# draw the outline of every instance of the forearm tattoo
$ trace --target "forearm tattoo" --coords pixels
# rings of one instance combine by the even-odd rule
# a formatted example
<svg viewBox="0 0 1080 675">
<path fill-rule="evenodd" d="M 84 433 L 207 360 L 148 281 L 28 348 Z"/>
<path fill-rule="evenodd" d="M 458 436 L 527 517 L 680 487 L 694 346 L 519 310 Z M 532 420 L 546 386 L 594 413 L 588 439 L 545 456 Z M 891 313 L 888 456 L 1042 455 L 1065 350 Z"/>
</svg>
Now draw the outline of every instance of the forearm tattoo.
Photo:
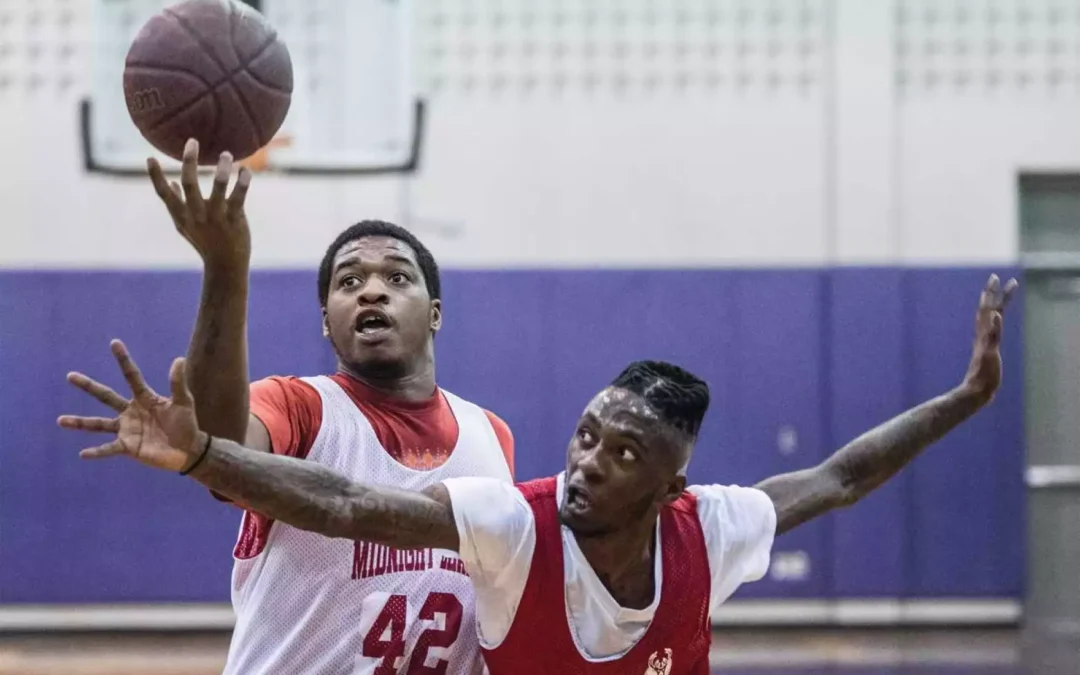
<svg viewBox="0 0 1080 675">
<path fill-rule="evenodd" d="M 854 503 L 884 483 L 928 447 L 977 412 L 986 401 L 956 390 L 926 402 L 865 433 L 843 447 L 817 468 L 772 477 L 758 486 L 772 497 L 777 510 L 777 533 L 781 533 L 834 508 Z"/>
<path fill-rule="evenodd" d="M 214 438 L 206 458 L 190 475 L 205 486 L 230 498 L 243 507 L 301 529 L 333 537 L 372 541 L 397 548 L 440 548 L 458 550 L 458 536 L 447 492 L 441 484 L 421 493 L 382 487 L 366 486 L 352 481 L 317 463 L 250 450 L 225 439 Z"/>
</svg>

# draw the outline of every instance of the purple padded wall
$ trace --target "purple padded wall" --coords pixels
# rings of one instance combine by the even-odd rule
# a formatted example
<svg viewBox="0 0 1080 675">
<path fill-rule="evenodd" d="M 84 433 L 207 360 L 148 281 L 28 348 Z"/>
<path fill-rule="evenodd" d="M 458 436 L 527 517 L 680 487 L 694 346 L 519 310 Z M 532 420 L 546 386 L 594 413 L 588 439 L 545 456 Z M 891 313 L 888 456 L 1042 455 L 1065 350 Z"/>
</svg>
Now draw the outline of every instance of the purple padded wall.
<svg viewBox="0 0 1080 675">
<path fill-rule="evenodd" d="M 902 294 L 904 274 L 901 270 L 860 269 L 838 269 L 830 274 L 829 362 L 827 371 L 830 388 L 829 423 L 832 449 L 838 448 L 908 407 L 905 355 L 905 302 Z M 910 472 L 904 472 L 854 507 L 831 515 L 833 536 L 832 586 L 837 596 L 900 596 L 906 589 L 905 580 Z"/>
<path fill-rule="evenodd" d="M 446 327 L 437 339 L 440 383 L 504 417 L 516 433 L 518 478 L 526 479 L 560 470 L 574 422 L 587 400 L 633 358 L 667 358 L 701 373 L 712 385 L 713 402 L 690 473 L 692 481 L 751 484 L 771 474 L 808 466 L 870 426 L 956 383 L 966 364 L 974 305 L 988 270 L 449 271 L 444 279 Z M 164 387 L 169 361 L 185 351 L 200 287 L 194 272 L 0 272 L 0 602 L 175 601 L 228 600 L 230 554 L 240 514 L 210 498 L 195 484 L 124 461 L 81 462 L 76 450 L 95 439 L 57 430 L 53 420 L 63 412 L 101 413 L 101 408 L 65 384 L 64 373 L 77 368 L 119 385 L 107 340 L 119 336 L 129 344 L 155 387 Z M 923 457 L 896 482 L 847 512 L 812 523 L 778 539 L 777 552 L 806 551 L 812 563 L 806 580 L 766 581 L 743 588 L 742 596 L 917 595 L 1016 596 L 1020 591 L 1023 512 L 1020 311 L 1011 312 L 1005 347 L 1007 378 L 994 406 Z M 321 336 L 313 273 L 257 272 L 252 279 L 251 375 L 325 373 L 333 367 L 333 357 Z M 798 443 L 791 455 L 778 452 L 778 432 L 785 424 L 797 431 Z"/>
</svg>

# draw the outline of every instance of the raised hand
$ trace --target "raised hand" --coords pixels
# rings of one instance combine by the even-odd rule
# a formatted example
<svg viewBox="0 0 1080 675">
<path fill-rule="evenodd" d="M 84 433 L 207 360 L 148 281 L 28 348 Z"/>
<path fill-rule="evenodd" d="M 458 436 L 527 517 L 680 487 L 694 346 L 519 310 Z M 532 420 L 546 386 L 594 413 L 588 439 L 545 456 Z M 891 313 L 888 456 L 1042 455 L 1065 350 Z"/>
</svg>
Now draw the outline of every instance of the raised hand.
<svg viewBox="0 0 1080 675">
<path fill-rule="evenodd" d="M 997 274 L 991 275 L 981 294 L 975 322 L 975 336 L 972 357 L 964 381 L 964 386 L 971 391 L 987 398 L 992 398 L 1002 381 L 1002 361 L 1000 352 L 1003 324 L 1003 315 L 1018 286 L 1016 279 L 1011 279 L 1002 287 Z"/>
<path fill-rule="evenodd" d="M 193 400 L 186 384 L 184 358 L 174 360 L 170 372 L 171 398 L 162 397 L 150 388 L 122 342 L 115 340 L 111 342 L 111 349 L 134 396 L 129 401 L 110 388 L 81 373 L 73 372 L 68 375 L 68 381 L 114 410 L 119 417 L 111 418 L 64 415 L 58 419 L 58 424 L 66 429 L 116 434 L 116 439 L 108 443 L 82 450 L 80 456 L 86 459 L 97 459 L 126 454 L 149 466 L 181 472 L 192 465 L 203 452 L 206 436 L 199 431 Z"/>
<path fill-rule="evenodd" d="M 233 159 L 230 153 L 222 153 L 217 166 L 213 186 L 209 199 L 204 199 L 198 181 L 198 142 L 191 138 L 185 146 L 180 184 L 167 182 L 159 163 L 153 158 L 148 159 L 147 168 L 156 192 L 167 208 L 177 230 L 196 250 L 207 264 L 234 266 L 249 264 L 251 249 L 250 233 L 244 209 L 244 204 L 252 176 L 250 169 L 241 168 L 231 194 L 226 195 L 233 166 Z"/>
</svg>

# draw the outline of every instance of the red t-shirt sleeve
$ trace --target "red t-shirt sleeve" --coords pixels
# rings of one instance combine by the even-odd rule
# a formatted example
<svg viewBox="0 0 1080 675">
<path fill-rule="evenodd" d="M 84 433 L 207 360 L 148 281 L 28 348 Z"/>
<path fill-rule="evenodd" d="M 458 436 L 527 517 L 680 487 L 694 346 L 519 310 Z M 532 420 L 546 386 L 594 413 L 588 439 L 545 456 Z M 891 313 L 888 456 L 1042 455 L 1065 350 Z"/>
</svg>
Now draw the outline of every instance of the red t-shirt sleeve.
<svg viewBox="0 0 1080 675">
<path fill-rule="evenodd" d="M 266 428 L 270 436 L 272 451 L 276 454 L 302 458 L 306 457 L 312 446 L 319 430 L 322 413 L 322 404 L 318 391 L 297 377 L 281 377 L 273 376 L 252 383 L 250 389 L 250 411 Z"/>
<path fill-rule="evenodd" d="M 508 425 L 500 418 L 491 412 L 484 410 L 491 424 L 498 439 L 511 474 L 512 479 L 515 475 L 514 448 L 514 439 L 511 431 Z"/>
<path fill-rule="evenodd" d="M 320 396 L 312 387 L 296 377 L 281 377 L 273 376 L 252 383 L 249 388 L 249 411 L 267 428 L 271 441 L 271 451 L 276 454 L 302 458 L 306 457 L 313 444 L 321 423 L 322 408 Z M 232 503 L 230 499 L 211 490 L 211 495 L 220 501 Z"/>
</svg>

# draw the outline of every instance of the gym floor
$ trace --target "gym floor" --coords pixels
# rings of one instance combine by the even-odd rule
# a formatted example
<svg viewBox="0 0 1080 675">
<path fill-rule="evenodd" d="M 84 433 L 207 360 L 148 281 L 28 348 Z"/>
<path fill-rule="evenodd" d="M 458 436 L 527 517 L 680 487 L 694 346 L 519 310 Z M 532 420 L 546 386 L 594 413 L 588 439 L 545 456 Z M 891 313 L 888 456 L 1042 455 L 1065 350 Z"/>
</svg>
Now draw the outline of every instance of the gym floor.
<svg viewBox="0 0 1080 675">
<path fill-rule="evenodd" d="M 981 631 L 909 630 L 811 630 L 727 631 L 715 633 L 713 653 L 714 672 L 729 675 L 879 675 L 1077 675 L 1080 671 L 1080 640 L 1036 640 L 1012 630 Z M 79 634 L 0 635 L 0 675 L 218 675 L 222 669 L 229 639 L 227 633 L 162 635 L 93 633 Z"/>
</svg>

